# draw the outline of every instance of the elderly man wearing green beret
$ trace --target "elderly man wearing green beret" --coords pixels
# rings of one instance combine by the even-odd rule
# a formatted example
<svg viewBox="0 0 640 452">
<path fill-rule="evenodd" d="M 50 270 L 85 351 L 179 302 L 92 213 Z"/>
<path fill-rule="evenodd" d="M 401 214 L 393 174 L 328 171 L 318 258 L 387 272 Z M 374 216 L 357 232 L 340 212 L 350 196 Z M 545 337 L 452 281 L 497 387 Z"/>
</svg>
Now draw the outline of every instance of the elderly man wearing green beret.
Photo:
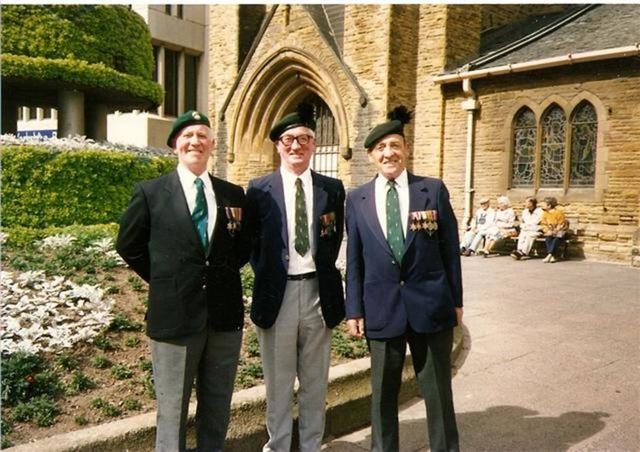
<svg viewBox="0 0 640 452">
<path fill-rule="evenodd" d="M 184 451 L 186 446 L 186 427 L 190 393 L 195 378 L 197 397 L 196 426 L 197 449 L 204 451 L 222 451 L 229 420 L 229 410 L 241 345 L 243 321 L 242 291 L 239 270 L 248 260 L 249 240 L 244 236 L 242 216 L 245 200 L 243 188 L 208 174 L 207 163 L 215 144 L 208 117 L 198 111 L 188 111 L 176 119 L 166 142 L 178 157 L 177 169 L 167 175 L 135 185 L 130 204 L 122 216 L 116 249 L 134 271 L 149 284 L 148 309 L 146 315 L 146 330 L 150 340 L 155 390 L 158 407 L 157 416 L 156 451 Z"/>
<path fill-rule="evenodd" d="M 295 378 L 300 382 L 297 396 L 298 408 L 299 452 L 316 452 L 320 450 L 324 429 L 326 394 L 330 357 L 331 329 L 344 319 L 344 298 L 340 273 L 335 265 L 343 234 L 344 203 L 345 193 L 342 181 L 316 173 L 309 168 L 314 149 L 316 124 L 312 105 L 300 104 L 297 110 L 286 115 L 273 126 L 269 135 L 281 159 L 281 167 L 270 174 L 250 181 L 247 195 L 256 232 L 251 262 L 255 275 L 251 318 L 257 327 L 264 372 L 267 397 L 266 423 L 269 436 L 263 452 L 290 452 L 292 439 L 292 410 Z"/>
<path fill-rule="evenodd" d="M 349 332 L 356 337 L 366 336 L 371 355 L 372 413 L 372 451 L 396 452 L 404 449 L 400 446 L 398 424 L 398 397 L 407 344 L 411 351 L 418 387 L 426 403 L 430 451 L 451 452 L 459 450 L 458 436 L 452 396 L 450 355 L 453 341 L 453 327 L 461 322 L 463 312 L 462 285 L 457 222 L 450 203 L 448 190 L 442 180 L 414 175 L 407 170 L 410 148 L 404 136 L 404 126 L 411 120 L 411 112 L 403 105 L 389 113 L 388 119 L 371 130 L 364 143 L 369 160 L 377 170 L 376 178 L 349 192 L 346 203 L 347 247 L 346 314 Z"/>
</svg>

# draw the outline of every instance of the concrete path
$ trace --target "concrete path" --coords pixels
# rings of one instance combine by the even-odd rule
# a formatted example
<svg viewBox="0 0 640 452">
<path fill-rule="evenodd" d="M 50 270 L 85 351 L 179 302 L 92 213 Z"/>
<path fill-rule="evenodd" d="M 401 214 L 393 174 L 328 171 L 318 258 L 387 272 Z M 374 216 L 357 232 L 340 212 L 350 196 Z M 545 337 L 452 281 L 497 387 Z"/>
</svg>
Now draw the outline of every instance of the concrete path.
<svg viewBox="0 0 640 452">
<path fill-rule="evenodd" d="M 453 384 L 462 451 L 640 451 L 640 271 L 627 266 L 573 260 L 547 265 L 539 259 L 518 262 L 506 257 L 472 257 L 463 259 L 463 276 L 465 292 L 465 322 L 471 337 L 471 349 Z M 425 409 L 422 400 L 416 399 L 401 407 L 401 451 L 427 451 Z M 323 449 L 333 452 L 346 452 L 370 450 L 370 428 L 330 441 Z"/>
</svg>

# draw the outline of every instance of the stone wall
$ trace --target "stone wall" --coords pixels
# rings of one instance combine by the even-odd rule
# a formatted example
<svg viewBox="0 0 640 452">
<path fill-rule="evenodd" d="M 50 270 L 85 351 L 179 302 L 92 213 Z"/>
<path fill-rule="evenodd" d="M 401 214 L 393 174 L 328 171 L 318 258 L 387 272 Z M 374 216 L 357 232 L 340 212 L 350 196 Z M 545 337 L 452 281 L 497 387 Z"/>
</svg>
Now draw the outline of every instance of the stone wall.
<svg viewBox="0 0 640 452">
<path fill-rule="evenodd" d="M 531 73 L 474 81 L 474 85 L 481 107 L 475 127 L 476 133 L 474 168 L 474 210 L 480 197 L 508 194 L 514 206 L 519 207 L 526 196 L 536 195 L 540 200 L 545 196 L 556 196 L 571 223 L 571 228 L 578 233 L 584 255 L 607 260 L 630 261 L 634 234 L 637 234 L 640 218 L 640 129 L 636 126 L 640 112 L 640 76 L 632 61 L 611 61 L 538 71 Z M 590 101 L 596 109 L 598 116 L 598 140 L 595 187 L 591 189 L 539 189 L 510 189 L 508 180 L 511 146 L 511 119 L 522 105 L 529 105 L 538 117 L 551 102 L 557 103 L 568 112 L 583 99 Z M 466 129 L 466 114 L 459 106 L 464 97 L 459 83 L 444 88 L 446 104 L 444 134 L 447 161 L 443 165 L 444 179 L 450 181 L 450 188 L 457 190 L 464 178 L 464 136 Z"/>
</svg>

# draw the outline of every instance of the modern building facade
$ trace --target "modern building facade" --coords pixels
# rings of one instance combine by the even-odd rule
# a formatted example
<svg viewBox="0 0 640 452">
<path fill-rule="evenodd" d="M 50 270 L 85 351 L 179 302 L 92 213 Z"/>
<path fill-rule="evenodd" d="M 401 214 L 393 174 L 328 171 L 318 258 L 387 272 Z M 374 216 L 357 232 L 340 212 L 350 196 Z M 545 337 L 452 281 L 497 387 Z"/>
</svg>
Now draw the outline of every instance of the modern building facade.
<svg viewBox="0 0 640 452">
<path fill-rule="evenodd" d="M 166 148 L 165 140 L 171 124 L 177 115 L 188 109 L 207 110 L 207 91 L 208 70 L 207 48 L 208 34 L 208 7 L 204 5 L 149 5 L 135 4 L 130 7 L 145 20 L 151 32 L 155 63 L 153 79 L 165 89 L 164 102 L 156 111 L 149 111 L 115 112 L 107 116 L 106 131 L 106 138 L 109 142 Z M 56 136 L 58 113 L 56 109 L 20 107 L 18 114 L 18 136 L 39 135 L 45 137 Z"/>
</svg>

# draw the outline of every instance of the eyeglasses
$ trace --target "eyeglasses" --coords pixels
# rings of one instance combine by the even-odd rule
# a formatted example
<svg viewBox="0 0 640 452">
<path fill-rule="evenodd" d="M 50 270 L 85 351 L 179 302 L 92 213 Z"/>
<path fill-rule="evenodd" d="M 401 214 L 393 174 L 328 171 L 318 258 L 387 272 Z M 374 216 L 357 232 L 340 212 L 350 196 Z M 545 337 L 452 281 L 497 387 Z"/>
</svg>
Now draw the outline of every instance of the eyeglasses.
<svg viewBox="0 0 640 452">
<path fill-rule="evenodd" d="M 284 135 L 279 138 L 279 140 L 283 145 L 287 146 L 291 146 L 295 140 L 299 145 L 303 146 L 308 144 L 314 137 L 306 134 L 296 136 L 290 135 Z"/>
</svg>

